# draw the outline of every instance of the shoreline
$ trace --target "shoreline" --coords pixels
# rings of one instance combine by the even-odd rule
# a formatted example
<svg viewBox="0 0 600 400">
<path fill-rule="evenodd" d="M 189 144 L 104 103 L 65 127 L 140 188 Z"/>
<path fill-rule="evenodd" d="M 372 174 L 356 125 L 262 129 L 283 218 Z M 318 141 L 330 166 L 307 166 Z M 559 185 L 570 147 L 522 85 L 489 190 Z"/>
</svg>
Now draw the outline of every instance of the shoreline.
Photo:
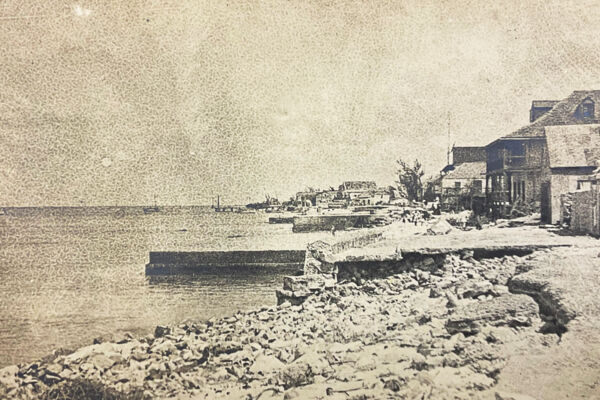
<svg viewBox="0 0 600 400">
<path fill-rule="evenodd" d="M 281 305 L 198 323 L 156 328 L 155 334 L 142 338 L 124 337 L 120 340 L 83 347 L 70 354 L 57 354 L 36 362 L 0 369 L 0 394 L 9 398 L 37 398 L 45 391 L 64 387 L 75 378 L 98 382 L 114 391 L 127 392 L 139 389 L 151 397 L 256 399 L 329 398 L 398 398 L 406 397 L 503 399 L 560 398 L 575 394 L 591 396 L 600 388 L 600 349 L 599 327 L 600 301 L 594 297 L 600 281 L 598 258 L 600 246 L 595 239 L 573 238 L 571 247 L 536 250 L 531 254 L 474 259 L 471 253 L 445 255 L 441 263 L 415 262 L 410 269 L 383 277 L 361 277 L 360 284 L 350 281 L 299 289 L 310 292 L 297 306 L 284 301 Z M 520 228 L 507 228 L 510 235 L 527 232 Z M 583 382 L 575 386 L 569 382 L 569 377 Z M 344 250 L 355 257 L 359 249 Z M 366 257 L 365 266 L 374 258 Z M 459 232 L 456 237 L 470 237 Z M 386 252 L 384 245 L 376 251 Z"/>
</svg>

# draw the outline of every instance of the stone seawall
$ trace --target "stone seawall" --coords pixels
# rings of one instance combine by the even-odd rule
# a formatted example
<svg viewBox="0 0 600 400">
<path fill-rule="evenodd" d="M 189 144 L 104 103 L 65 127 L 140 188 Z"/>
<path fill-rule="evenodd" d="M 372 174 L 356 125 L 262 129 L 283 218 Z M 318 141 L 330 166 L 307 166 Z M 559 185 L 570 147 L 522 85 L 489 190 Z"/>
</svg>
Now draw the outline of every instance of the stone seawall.
<svg viewBox="0 0 600 400">
<path fill-rule="evenodd" d="M 561 337 L 547 329 L 548 321 L 539 312 L 538 304 L 530 295 L 511 294 L 507 285 L 522 275 L 541 280 L 556 274 L 556 270 L 547 271 L 548 266 L 557 266 L 569 253 L 546 250 L 526 256 L 505 256 L 476 260 L 469 253 L 448 255 L 432 270 L 430 263 L 415 263 L 414 269 L 381 279 L 369 280 L 360 285 L 348 282 L 308 287 L 309 295 L 300 305 L 288 303 L 207 321 L 157 328 L 154 334 L 140 339 L 125 335 L 120 340 L 92 345 L 70 352 L 58 352 L 42 360 L 0 369 L 0 398 L 57 398 L 84 382 L 98 382 L 106 393 L 142 393 L 151 398 L 278 400 L 325 398 L 334 400 L 343 399 L 427 398 L 432 399 L 514 399 L 593 398 L 600 368 L 596 350 L 583 347 L 587 343 L 597 343 L 597 269 L 579 269 L 566 275 L 577 292 L 560 292 L 563 305 L 576 304 L 577 295 L 587 299 L 584 310 L 576 309 Z M 560 375 L 566 371 L 561 361 L 567 356 L 584 360 L 576 385 L 569 385 L 572 375 Z M 569 328 L 575 319 L 595 309 L 589 316 L 596 329 L 587 331 L 583 338 Z M 584 260 L 593 265 L 598 249 L 579 256 L 575 268 Z M 522 379 L 504 379 L 516 367 Z M 575 282 L 585 278 L 585 288 Z M 550 375 L 546 365 L 557 369 Z"/>
<path fill-rule="evenodd" d="M 442 253 L 429 249 L 420 254 L 398 253 L 395 260 L 383 260 L 372 254 L 350 260 L 344 253 L 328 253 L 334 242 L 313 246 L 315 260 L 343 267 L 334 274 L 320 273 L 285 278 L 283 288 L 301 296 L 259 310 L 170 327 L 158 326 L 153 334 L 139 339 L 127 334 L 111 342 L 98 343 L 72 351 L 57 351 L 43 359 L 0 369 L 0 398 L 82 398 L 81 388 L 92 383 L 116 399 L 137 393 L 140 398 L 233 399 L 245 400 L 326 398 L 331 400 L 400 399 L 425 399 L 538 400 L 564 398 L 597 398 L 600 373 L 600 301 L 598 295 L 600 246 L 597 241 L 577 238 L 580 247 L 543 248 L 538 246 L 527 249 L 518 246 L 512 255 L 507 247 L 477 252 L 473 246 Z M 506 235 L 520 238 L 525 229 L 509 230 Z M 392 269 L 377 270 L 377 259 Z M 65 397 L 64 393 L 78 393 L 78 397 Z"/>
</svg>

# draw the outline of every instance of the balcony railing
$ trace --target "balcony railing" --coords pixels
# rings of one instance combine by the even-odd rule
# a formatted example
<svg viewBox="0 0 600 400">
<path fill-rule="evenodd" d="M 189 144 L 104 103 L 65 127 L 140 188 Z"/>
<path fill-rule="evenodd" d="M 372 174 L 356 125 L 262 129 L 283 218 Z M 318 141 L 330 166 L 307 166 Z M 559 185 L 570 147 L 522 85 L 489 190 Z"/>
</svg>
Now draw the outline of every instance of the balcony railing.
<svg viewBox="0 0 600 400">
<path fill-rule="evenodd" d="M 525 156 L 514 156 L 510 157 L 506 157 L 503 159 L 498 159 L 492 160 L 487 163 L 487 167 L 488 171 L 492 171 L 497 170 L 523 167 L 527 166 L 527 160 Z"/>
<path fill-rule="evenodd" d="M 526 157 L 524 156 L 515 156 L 511 157 L 507 157 L 505 165 L 507 167 L 522 167 L 526 165 Z"/>
</svg>

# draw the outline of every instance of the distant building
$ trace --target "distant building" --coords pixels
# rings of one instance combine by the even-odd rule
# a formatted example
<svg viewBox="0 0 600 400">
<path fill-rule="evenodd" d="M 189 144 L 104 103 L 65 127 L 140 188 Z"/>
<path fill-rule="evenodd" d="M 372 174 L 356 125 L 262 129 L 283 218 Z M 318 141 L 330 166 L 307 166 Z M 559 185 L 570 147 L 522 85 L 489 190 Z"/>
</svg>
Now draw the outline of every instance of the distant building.
<svg viewBox="0 0 600 400">
<path fill-rule="evenodd" d="M 532 122 L 520 129 L 491 143 L 486 146 L 487 164 L 486 172 L 487 204 L 494 209 L 497 215 L 506 215 L 518 203 L 541 212 L 542 197 L 550 199 L 549 182 L 548 153 L 546 139 L 546 128 L 551 126 L 595 124 L 599 123 L 600 111 L 596 106 L 600 101 L 600 91 L 575 91 L 568 97 L 558 102 L 533 102 L 531 116 Z"/>
<path fill-rule="evenodd" d="M 549 223 L 559 223 L 561 218 L 561 196 L 569 192 L 573 192 L 584 188 L 584 182 L 589 182 L 589 175 L 595 170 L 600 159 L 600 125 L 592 124 L 588 125 L 578 125 L 550 126 L 545 129 L 548 152 L 547 162 L 545 166 L 545 180 L 542 184 L 541 212 L 543 220 Z"/>
<path fill-rule="evenodd" d="M 296 204 L 301 207 L 311 207 L 316 205 L 316 200 L 317 192 L 315 191 L 304 191 L 302 192 L 298 192 L 297 191 L 295 201 L 296 199 Z"/>
<path fill-rule="evenodd" d="M 385 204 L 389 204 L 391 199 L 391 193 L 388 189 L 384 188 L 379 188 L 377 189 L 363 191 L 356 196 L 352 199 L 350 204 L 354 206 L 363 206 Z"/>
<path fill-rule="evenodd" d="M 377 189 L 377 184 L 373 181 L 347 181 L 340 185 L 339 190 L 342 191 L 357 191 L 366 190 Z"/>
<path fill-rule="evenodd" d="M 335 199 L 339 197 L 339 192 L 337 191 L 324 191 L 316 194 L 316 206 L 321 207 L 328 207 Z"/>
</svg>

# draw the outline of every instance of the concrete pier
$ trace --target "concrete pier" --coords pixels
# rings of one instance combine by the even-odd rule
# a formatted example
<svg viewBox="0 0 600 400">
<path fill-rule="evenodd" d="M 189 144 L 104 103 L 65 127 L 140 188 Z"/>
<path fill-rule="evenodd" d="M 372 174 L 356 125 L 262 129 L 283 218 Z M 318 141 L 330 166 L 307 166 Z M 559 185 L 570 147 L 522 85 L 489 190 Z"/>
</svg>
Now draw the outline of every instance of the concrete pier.
<svg viewBox="0 0 600 400">
<path fill-rule="evenodd" d="M 305 250 L 259 250 L 257 251 L 216 251 L 182 252 L 171 251 L 159 252 L 150 252 L 150 259 L 145 269 L 146 275 L 164 275 L 182 273 L 196 273 L 274 269 L 288 273 L 294 274 L 302 272 L 304 264 Z"/>
<path fill-rule="evenodd" d="M 347 230 L 353 228 L 357 228 L 370 225 L 370 221 L 374 216 L 368 213 L 353 213 L 355 214 L 339 215 L 332 214 L 327 215 L 297 216 L 293 218 L 293 232 L 304 232 L 329 231 L 333 228 L 338 231 Z"/>
</svg>

